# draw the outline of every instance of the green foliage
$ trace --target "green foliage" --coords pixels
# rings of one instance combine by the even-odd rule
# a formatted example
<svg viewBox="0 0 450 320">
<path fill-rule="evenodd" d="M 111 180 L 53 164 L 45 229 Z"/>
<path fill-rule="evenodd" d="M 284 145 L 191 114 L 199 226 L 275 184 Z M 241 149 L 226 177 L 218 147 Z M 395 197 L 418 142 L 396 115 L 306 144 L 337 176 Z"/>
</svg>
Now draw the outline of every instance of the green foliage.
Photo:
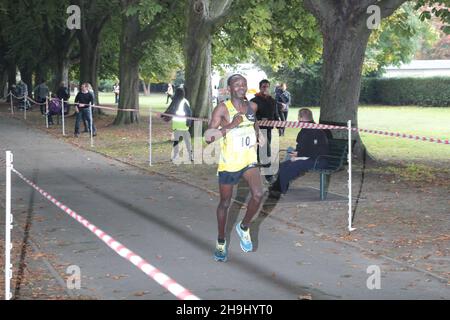
<svg viewBox="0 0 450 320">
<path fill-rule="evenodd" d="M 397 65 L 410 62 L 414 55 L 421 46 L 429 46 L 438 40 L 438 33 L 429 21 L 420 21 L 419 14 L 410 3 L 405 3 L 391 16 L 382 20 L 380 27 L 372 32 L 368 45 L 363 70 L 363 75 L 378 71 L 388 65 Z"/>
<path fill-rule="evenodd" d="M 140 76 L 146 83 L 152 83 L 169 82 L 176 78 L 176 71 L 182 69 L 183 65 L 183 58 L 182 49 L 177 41 L 164 41 L 160 39 L 153 42 L 148 45 L 144 57 L 141 61 L 140 66 Z"/>
<path fill-rule="evenodd" d="M 100 80 L 99 83 L 98 90 L 101 92 L 111 92 L 113 91 L 113 87 L 116 82 L 117 81 L 111 80 Z"/>
<path fill-rule="evenodd" d="M 238 0 L 233 3 L 231 15 L 228 21 L 216 34 L 213 40 L 213 63 L 216 65 L 225 63 L 234 64 L 247 60 L 255 60 L 256 56 L 260 62 L 271 66 L 275 70 L 283 65 L 292 66 L 297 66 L 302 62 L 316 62 L 321 56 L 321 38 L 315 18 L 304 10 L 301 0 Z"/>
<path fill-rule="evenodd" d="M 161 1 L 153 0 L 143 0 L 139 1 L 130 1 L 131 4 L 126 7 L 124 14 L 127 16 L 131 16 L 135 15 L 139 16 L 142 25 L 147 25 L 151 23 L 154 19 L 157 14 L 162 12 L 164 9 Z"/>
<path fill-rule="evenodd" d="M 450 0 L 442 0 L 438 1 L 426 0 L 416 0 L 415 9 L 421 9 L 422 11 L 420 17 L 421 20 L 423 21 L 431 18 L 433 15 L 437 17 L 444 23 L 441 28 L 446 34 L 450 34 Z"/>
<path fill-rule="evenodd" d="M 374 87 L 367 93 L 371 95 L 361 98 L 369 103 L 377 103 L 391 105 L 411 105 L 434 106 L 450 106 L 450 77 L 434 77 L 432 78 L 392 78 L 372 80 L 371 86 Z"/>
<path fill-rule="evenodd" d="M 119 65 L 120 43 L 121 23 L 121 19 L 120 15 L 116 14 L 111 17 L 111 23 L 108 23 L 104 28 L 102 32 L 102 40 L 100 44 L 100 48 L 99 75 L 100 79 L 110 79 L 114 80 L 119 78 Z"/>
</svg>

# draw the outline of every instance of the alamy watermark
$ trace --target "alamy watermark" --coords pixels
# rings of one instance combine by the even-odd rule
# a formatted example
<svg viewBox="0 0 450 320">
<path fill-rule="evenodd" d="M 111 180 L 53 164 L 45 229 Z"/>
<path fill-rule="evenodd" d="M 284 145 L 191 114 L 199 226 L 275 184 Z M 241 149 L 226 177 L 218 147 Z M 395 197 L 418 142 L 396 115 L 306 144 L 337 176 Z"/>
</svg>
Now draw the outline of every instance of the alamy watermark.
<svg viewBox="0 0 450 320">
<path fill-rule="evenodd" d="M 371 265 L 366 269 L 367 274 L 371 274 L 368 278 L 366 282 L 366 285 L 369 290 L 372 290 L 377 289 L 377 290 L 381 289 L 381 270 L 379 266 L 375 265 Z"/>
<path fill-rule="evenodd" d="M 367 13 L 370 14 L 366 22 L 367 28 L 371 30 L 380 28 L 379 27 L 381 22 L 381 10 L 379 6 L 377 5 L 370 5 L 367 9 Z"/>
<path fill-rule="evenodd" d="M 70 274 L 66 282 L 67 288 L 70 290 L 79 290 L 81 287 L 81 270 L 79 266 L 75 265 L 72 265 L 66 268 L 66 274 Z"/>
<path fill-rule="evenodd" d="M 74 30 L 75 29 L 80 30 L 81 28 L 81 10 L 79 6 L 75 5 L 72 5 L 67 8 L 66 12 L 70 15 L 67 20 L 66 24 L 68 29 L 70 30 Z"/>
</svg>

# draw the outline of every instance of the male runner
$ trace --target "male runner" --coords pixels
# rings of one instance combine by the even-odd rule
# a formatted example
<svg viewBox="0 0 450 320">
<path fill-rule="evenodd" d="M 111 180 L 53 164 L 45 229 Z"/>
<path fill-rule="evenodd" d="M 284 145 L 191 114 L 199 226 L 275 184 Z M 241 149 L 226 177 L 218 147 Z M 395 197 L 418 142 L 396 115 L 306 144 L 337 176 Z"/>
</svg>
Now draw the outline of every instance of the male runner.
<svg viewBox="0 0 450 320">
<path fill-rule="evenodd" d="M 231 98 L 227 101 L 221 103 L 214 109 L 209 126 L 215 132 L 211 137 L 207 132 L 206 142 L 211 143 L 216 140 L 220 140 L 220 157 L 218 169 L 220 200 L 217 210 L 218 230 L 218 238 L 214 255 L 215 260 L 225 262 L 227 258 L 227 250 L 225 236 L 225 228 L 233 191 L 233 187 L 237 184 L 242 176 L 248 182 L 251 192 L 251 196 L 244 219 L 236 225 L 236 230 L 240 239 L 240 246 L 245 253 L 253 250 L 249 227 L 250 222 L 260 207 L 263 195 L 263 189 L 259 170 L 257 166 L 257 139 L 260 145 L 264 144 L 264 139 L 259 130 L 256 119 L 257 104 L 247 101 L 246 97 L 247 87 L 247 81 L 242 75 L 236 74 L 230 77 L 227 83 Z"/>
</svg>

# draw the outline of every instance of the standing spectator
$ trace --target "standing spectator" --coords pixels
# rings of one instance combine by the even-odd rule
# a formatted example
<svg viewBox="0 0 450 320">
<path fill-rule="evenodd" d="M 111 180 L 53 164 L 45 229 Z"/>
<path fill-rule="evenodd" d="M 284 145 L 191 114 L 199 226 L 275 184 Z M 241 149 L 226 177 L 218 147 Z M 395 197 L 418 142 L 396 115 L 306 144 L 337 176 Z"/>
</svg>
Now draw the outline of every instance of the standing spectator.
<svg viewBox="0 0 450 320">
<path fill-rule="evenodd" d="M 96 100 L 95 93 L 91 84 L 90 83 L 86 83 L 88 90 L 88 92 L 92 95 L 94 103 L 93 103 L 94 105 Z"/>
<path fill-rule="evenodd" d="M 89 84 L 84 82 L 81 86 L 81 91 L 77 95 L 75 99 L 75 104 L 76 102 L 75 108 L 76 112 L 75 131 L 74 133 L 75 137 L 79 137 L 79 132 L 80 122 L 83 117 L 88 123 L 90 129 L 91 121 L 92 123 L 93 136 L 96 136 L 96 129 L 90 114 L 89 104 L 94 104 L 94 97 L 89 91 Z"/>
<path fill-rule="evenodd" d="M 46 79 L 43 79 L 41 83 L 37 86 L 36 86 L 34 90 L 34 97 L 36 101 L 40 104 L 40 110 L 42 115 L 46 115 L 46 108 L 45 103 L 47 98 L 49 94 L 49 89 L 46 83 Z"/>
<path fill-rule="evenodd" d="M 191 137 L 189 132 L 189 128 L 193 125 L 193 120 L 186 119 L 185 117 L 192 117 L 192 111 L 190 105 L 188 101 L 185 97 L 185 92 L 183 88 L 177 88 L 174 96 L 171 103 L 165 112 L 167 114 L 172 114 L 176 116 L 172 118 L 173 142 L 173 154 L 172 161 L 179 155 L 179 146 L 180 141 L 184 141 L 189 155 L 189 159 L 193 162 L 193 156 L 191 142 Z M 161 117 L 166 121 L 170 121 L 170 117 L 166 116 Z"/>
<path fill-rule="evenodd" d="M 173 86 L 170 82 L 168 85 L 167 91 L 165 92 L 167 95 L 167 99 L 166 103 L 167 105 L 169 101 L 169 97 L 172 101 L 173 99 L 174 92 L 173 87 Z"/>
<path fill-rule="evenodd" d="M 115 104 L 118 104 L 119 103 L 120 87 L 119 83 L 116 82 L 113 87 L 113 91 L 115 95 Z"/>
<path fill-rule="evenodd" d="M 95 93 L 91 84 L 90 83 L 86 83 L 88 90 L 89 94 L 91 94 L 92 95 L 93 103 L 92 103 L 94 107 L 96 100 Z M 90 128 L 88 125 L 88 121 L 85 114 L 83 114 L 83 118 L 84 130 L 85 134 L 86 132 L 90 132 Z"/>
<path fill-rule="evenodd" d="M 70 90 L 66 87 L 64 82 L 61 82 L 56 94 L 57 98 L 64 101 L 64 106 L 65 110 L 64 111 L 64 115 L 67 115 L 70 111 L 70 105 L 68 100 L 70 99 Z"/>
<path fill-rule="evenodd" d="M 276 102 L 270 94 L 270 82 L 265 79 L 259 82 L 259 86 L 260 92 L 256 93 L 255 97 L 251 101 L 257 104 L 257 108 L 256 117 L 258 121 L 267 120 L 281 120 L 276 106 Z M 266 148 L 266 154 L 269 159 L 269 163 L 262 163 L 263 167 L 270 167 L 271 149 L 272 127 L 267 127 L 261 126 L 260 129 L 266 132 L 266 146 L 262 146 Z M 258 162 L 261 163 L 261 161 L 259 154 L 259 148 L 258 150 Z"/>
<path fill-rule="evenodd" d="M 21 101 L 21 105 L 20 108 L 23 109 L 29 109 L 28 94 L 28 87 L 26 83 L 22 80 L 20 80 L 16 87 L 16 91 L 17 95 L 19 101 Z"/>
<path fill-rule="evenodd" d="M 280 115 L 281 120 L 283 121 L 287 121 L 288 117 L 288 113 L 291 102 L 291 95 L 287 90 L 287 85 L 286 83 L 282 83 L 280 87 L 280 90 L 276 98 L 278 108 Z M 284 134 L 285 128 L 280 128 L 279 130 L 279 134 L 280 136 L 284 136 Z"/>
</svg>

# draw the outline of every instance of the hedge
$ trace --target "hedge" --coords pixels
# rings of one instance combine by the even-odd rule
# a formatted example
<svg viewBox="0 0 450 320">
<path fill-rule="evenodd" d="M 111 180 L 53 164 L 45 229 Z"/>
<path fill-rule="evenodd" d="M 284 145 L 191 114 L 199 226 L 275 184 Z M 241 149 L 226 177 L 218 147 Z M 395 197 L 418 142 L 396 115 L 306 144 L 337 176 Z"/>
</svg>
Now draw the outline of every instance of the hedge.
<svg viewBox="0 0 450 320">
<path fill-rule="evenodd" d="M 403 105 L 439 106 L 442 107 L 450 106 L 450 77 L 435 77 L 431 78 L 363 78 L 361 87 L 360 102 L 364 104 Z M 293 104 L 300 106 L 318 106 L 320 103 L 321 81 L 320 77 L 303 80 L 301 85 L 295 88 L 291 88 L 291 92 L 293 97 Z"/>
</svg>

